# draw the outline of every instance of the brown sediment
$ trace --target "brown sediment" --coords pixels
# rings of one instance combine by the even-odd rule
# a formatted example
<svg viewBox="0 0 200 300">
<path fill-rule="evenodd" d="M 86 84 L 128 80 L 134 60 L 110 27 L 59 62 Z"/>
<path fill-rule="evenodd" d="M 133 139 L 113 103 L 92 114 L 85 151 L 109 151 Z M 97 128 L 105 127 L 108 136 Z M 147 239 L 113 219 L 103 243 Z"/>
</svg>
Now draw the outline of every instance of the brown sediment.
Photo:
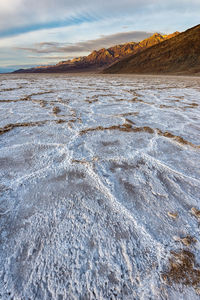
<svg viewBox="0 0 200 300">
<path fill-rule="evenodd" d="M 1 89 L 0 92 L 12 91 L 16 89 L 17 88 L 3 88 L 5 89 Z"/>
<path fill-rule="evenodd" d="M 176 96 L 175 98 L 182 100 L 184 99 L 184 96 Z"/>
<path fill-rule="evenodd" d="M 143 88 L 138 88 L 134 91 L 138 91 L 151 90 L 149 89 L 153 90 L 151 89 L 156 90 L 160 90 L 173 89 L 178 87 L 176 86 L 158 87 L 156 85 L 156 89 L 155 87 L 151 88 L 153 87 L 146 87 L 148 88 L 142 87 Z M 177 99 L 179 97 L 178 95 Z"/>
<path fill-rule="evenodd" d="M 61 120 L 61 119 L 59 120 L 48 120 L 32 122 L 26 122 L 11 124 L 13 123 L 8 124 L 5 126 L 0 128 L 0 135 L 1 135 L 12 130 L 12 129 L 22 127 L 29 127 L 40 126 L 46 124 L 48 122 L 55 122 L 59 124 L 60 123 L 64 123 L 65 121 L 66 120 Z"/>
<path fill-rule="evenodd" d="M 190 236 L 191 235 L 187 235 L 186 237 L 180 239 L 180 240 L 184 245 L 188 247 L 189 246 L 197 242 L 195 238 Z"/>
<path fill-rule="evenodd" d="M 132 93 L 135 98 L 138 99 L 136 98 L 141 97 L 141 95 L 137 92 L 142 90 L 144 89 L 129 89 L 131 90 L 126 90 L 126 92 L 131 93 Z"/>
<path fill-rule="evenodd" d="M 34 102 L 32 103 L 37 103 L 38 104 L 43 108 L 47 105 L 47 101 L 43 100 L 31 100 L 30 98 L 30 101 Z"/>
<path fill-rule="evenodd" d="M 31 100 L 30 97 L 32 96 L 29 95 L 27 95 L 20 100 L 22 101 L 27 101 Z"/>
<path fill-rule="evenodd" d="M 20 99 L 6 100 L 0 100 L 0 102 L 14 102 L 23 101 L 27 101 L 32 100 L 30 101 L 39 102 L 44 100 L 41 100 L 31 99 L 32 96 L 42 95 L 44 94 L 53 93 L 53 91 L 47 91 L 45 92 L 41 92 L 35 93 L 28 95 L 27 95 Z M 7 89 L 7 91 L 13 90 L 11 89 Z"/>
<path fill-rule="evenodd" d="M 175 108 L 172 106 L 162 104 L 158 107 L 163 108 Z"/>
<path fill-rule="evenodd" d="M 171 251 L 172 256 L 169 260 L 169 270 L 166 272 L 162 274 L 162 278 L 166 281 L 171 285 L 175 283 L 176 284 L 182 284 L 188 286 L 193 286 L 194 288 L 198 288 L 200 284 L 200 270 L 199 268 L 195 268 L 195 255 L 191 252 L 187 250 L 180 250 L 176 251 Z"/>
<path fill-rule="evenodd" d="M 44 100 L 40 100 L 39 103 L 41 107 L 45 107 L 47 104 L 48 103 Z M 37 101 L 36 100 L 36 102 L 37 102 Z"/>
<path fill-rule="evenodd" d="M 56 106 L 54 106 L 53 109 L 53 114 L 56 115 L 61 112 L 60 108 Z"/>
<path fill-rule="evenodd" d="M 38 103 L 42 106 L 40 107 L 45 107 L 47 103 L 45 100 L 31 100 L 29 96 L 25 96 L 25 97 L 18 99 L 8 100 L 10 99 L 4 100 L 0 100 L 0 103 L 9 103 L 16 102 L 27 101 L 31 101 L 35 103 Z"/>
<path fill-rule="evenodd" d="M 72 120 L 68 120 L 68 125 L 71 129 L 72 128 L 72 124 L 76 122 L 76 119 L 70 119 Z"/>
<path fill-rule="evenodd" d="M 16 100 L 17 99 L 13 100 L 0 100 L 0 103 L 9 103 L 13 102 L 26 101 L 22 99 Z"/>
<path fill-rule="evenodd" d="M 50 93 L 54 93 L 54 91 L 50 90 L 51 91 L 39 92 L 30 94 L 29 97 L 40 95 L 49 94 Z"/>
<path fill-rule="evenodd" d="M 18 90 L 24 88 L 23 86 L 18 86 L 20 87 L 12 88 L 6 88 L 0 89 L 0 92 L 4 92 L 9 91 Z"/>
<path fill-rule="evenodd" d="M 78 123 L 82 123 L 82 119 L 78 117 L 78 118 L 75 119 L 78 121 L 80 122 Z"/>
<path fill-rule="evenodd" d="M 101 141 L 102 145 L 106 147 L 107 146 L 114 146 L 119 145 L 119 141 L 117 140 L 113 141 Z"/>
<path fill-rule="evenodd" d="M 108 127 L 99 126 L 94 128 L 88 128 L 80 131 L 80 135 L 86 134 L 86 133 L 94 131 L 98 131 L 113 130 L 117 130 L 127 132 L 146 132 L 152 134 L 154 133 L 154 130 L 151 128 L 147 126 L 141 127 L 133 127 L 129 124 L 126 123 L 122 125 L 115 125 Z"/>
<path fill-rule="evenodd" d="M 127 99 L 121 98 L 120 99 L 116 99 L 117 102 L 127 101 Z"/>
<path fill-rule="evenodd" d="M 196 145 L 186 140 L 180 136 L 175 135 L 169 132 L 168 131 L 164 132 L 157 128 L 155 130 L 148 126 L 138 127 L 133 127 L 129 124 L 125 123 L 122 125 L 113 125 L 109 127 L 98 126 L 94 128 L 87 128 L 80 131 L 80 135 L 86 134 L 86 133 L 94 131 L 100 131 L 113 130 L 117 130 L 127 132 L 146 132 L 150 134 L 152 134 L 156 131 L 161 136 L 175 140 L 177 142 L 182 145 L 188 145 L 194 148 L 196 148 L 200 149 L 200 145 Z"/>
<path fill-rule="evenodd" d="M 143 100 L 138 98 L 138 97 L 134 97 L 133 99 L 129 100 L 126 101 L 128 102 L 132 102 L 141 103 L 149 105 L 153 105 L 156 103 L 152 102 L 147 102 Z M 138 96 L 140 97 L 142 96 Z"/>
<path fill-rule="evenodd" d="M 198 104 L 194 103 L 186 103 L 188 104 L 183 107 L 184 108 L 191 108 L 189 109 L 194 108 L 198 107 Z"/>
<path fill-rule="evenodd" d="M 98 161 L 98 157 L 94 157 L 93 157 L 91 162 L 91 160 L 87 161 L 84 159 L 83 160 L 73 159 L 70 161 L 73 163 L 79 163 L 84 165 L 85 164 L 90 165 L 88 164 L 93 163 L 93 165 L 95 161 Z"/>
<path fill-rule="evenodd" d="M 57 125 L 58 124 L 65 123 L 66 121 L 67 120 L 60 119 L 58 120 L 56 120 Z"/>
<path fill-rule="evenodd" d="M 136 123 L 131 120 L 127 118 L 125 118 L 125 121 L 133 125 L 136 125 L 134 124 Z"/>
<path fill-rule="evenodd" d="M 182 104 L 186 105 L 183 107 L 189 107 L 187 108 L 192 107 L 198 107 L 199 105 L 197 103 L 193 102 L 192 103 L 182 102 Z"/>
<path fill-rule="evenodd" d="M 76 119 L 70 119 L 72 120 L 68 120 L 68 127 L 71 128 L 72 128 L 72 124 L 76 122 Z"/>
<path fill-rule="evenodd" d="M 87 164 L 88 164 L 88 161 L 82 160 L 78 160 L 74 159 L 70 162 L 74 163 Z"/>
<path fill-rule="evenodd" d="M 19 99 L 15 99 L 9 100 L 10 99 L 6 100 L 0 100 L 0 103 L 6 103 L 13 102 L 28 101 L 30 100 L 30 97 L 29 96 L 25 96 L 25 97 Z"/>
<path fill-rule="evenodd" d="M 130 102 L 137 102 L 146 103 L 141 99 L 137 99 L 139 98 L 135 97 L 132 99 L 127 101 Z"/>
<path fill-rule="evenodd" d="M 167 212 L 168 216 L 174 219 L 176 219 L 178 217 L 178 213 L 176 212 L 168 212 L 168 214 Z"/>
<path fill-rule="evenodd" d="M 123 126 L 124 127 L 128 129 L 132 128 L 132 125 L 128 123 L 124 123 Z"/>
<path fill-rule="evenodd" d="M 71 113 L 72 113 L 72 117 L 76 118 L 77 114 L 76 116 L 76 111 L 74 109 L 70 109 Z"/>
<path fill-rule="evenodd" d="M 200 219 L 200 210 L 199 210 L 194 207 L 192 207 L 191 212 L 199 221 Z"/>
<path fill-rule="evenodd" d="M 5 133 L 15 128 L 21 127 L 25 127 L 36 126 L 45 124 L 48 121 L 39 121 L 37 122 L 27 122 L 11 124 L 7 124 L 7 125 L 1 128 L 0 129 L 0 135 Z"/>
<path fill-rule="evenodd" d="M 186 140 L 180 136 L 175 135 L 167 131 L 166 132 L 162 132 L 161 130 L 157 128 L 157 130 L 156 128 L 158 134 L 165 137 L 172 139 L 179 143 L 183 145 L 188 145 L 194 148 L 199 148 L 200 150 L 200 145 L 196 145 Z"/>
<path fill-rule="evenodd" d="M 136 116 L 140 113 L 138 112 L 126 112 L 128 113 L 124 113 L 116 115 L 114 116 L 124 117 L 134 115 L 132 116 Z"/>
<path fill-rule="evenodd" d="M 200 106 L 196 103 L 190 103 L 189 105 L 192 107 L 197 107 Z"/>
<path fill-rule="evenodd" d="M 93 98 L 91 99 L 86 99 L 85 101 L 91 104 L 97 102 L 99 100 L 96 98 L 91 97 Z"/>
</svg>

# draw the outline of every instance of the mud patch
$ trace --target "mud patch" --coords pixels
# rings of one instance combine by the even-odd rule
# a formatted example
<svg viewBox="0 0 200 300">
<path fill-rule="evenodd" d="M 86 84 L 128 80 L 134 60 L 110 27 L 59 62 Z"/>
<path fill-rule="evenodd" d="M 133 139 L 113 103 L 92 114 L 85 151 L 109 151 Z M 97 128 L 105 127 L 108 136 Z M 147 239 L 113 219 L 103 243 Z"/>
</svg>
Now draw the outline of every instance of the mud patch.
<svg viewBox="0 0 200 300">
<path fill-rule="evenodd" d="M 60 124 L 67 122 L 66 121 L 62 119 L 60 119 L 55 121 L 57 122 L 55 123 Z"/>
<path fill-rule="evenodd" d="M 82 165 L 87 164 L 89 163 L 89 162 L 85 160 L 80 160 L 74 159 L 70 161 L 73 163 L 84 164 Z"/>
<path fill-rule="evenodd" d="M 94 128 L 88 128 L 80 131 L 80 135 L 83 135 L 89 132 L 96 131 L 116 130 L 126 132 L 146 132 L 152 134 L 154 133 L 154 130 L 151 128 L 147 126 L 141 127 L 132 127 L 131 124 L 128 124 L 126 123 L 122 125 L 115 125 L 108 127 L 99 126 Z"/>
<path fill-rule="evenodd" d="M 115 146 L 119 145 L 120 142 L 117 140 L 113 141 L 101 141 L 102 145 L 106 147 L 107 146 Z"/>
<path fill-rule="evenodd" d="M 50 120 L 52 121 L 46 120 L 42 121 L 30 122 L 25 122 L 12 124 L 12 123 L 0 128 L 0 135 L 1 135 L 12 130 L 12 129 L 22 127 L 29 127 L 40 126 L 45 124 L 49 122 L 54 122 L 59 123 L 57 124 L 63 123 L 66 121 L 61 119 L 60 119 L 58 120 Z"/>
<path fill-rule="evenodd" d="M 200 210 L 199 210 L 194 207 L 192 207 L 191 212 L 200 222 Z"/>
<path fill-rule="evenodd" d="M 90 100 L 89 98 L 85 100 L 87 103 L 91 104 L 97 102 L 98 100 L 96 96 L 93 96 Z"/>
<path fill-rule="evenodd" d="M 200 149 L 200 145 L 196 145 L 184 139 L 183 137 L 175 135 L 167 131 L 163 132 L 159 129 L 157 129 L 157 131 L 158 135 L 166 137 L 174 140 L 180 144 L 183 145 L 188 145 L 194 148 L 196 148 Z"/>
<path fill-rule="evenodd" d="M 131 120 L 127 118 L 126 117 L 125 121 L 133 125 L 136 125 L 134 124 L 136 123 Z"/>
<path fill-rule="evenodd" d="M 4 92 L 18 90 L 24 88 L 21 86 L 14 88 L 4 88 L 0 90 L 0 92 Z"/>
<path fill-rule="evenodd" d="M 9 124 L 1 128 L 0 129 L 0 135 L 1 135 L 12 130 L 12 129 L 20 127 L 28 127 L 42 125 L 46 123 L 48 121 L 39 121 L 37 122 L 26 122 L 13 124 Z"/>
<path fill-rule="evenodd" d="M 61 111 L 59 107 L 57 106 L 53 107 L 53 108 L 52 112 L 53 110 L 53 114 L 57 116 L 57 113 L 58 115 Z"/>
<path fill-rule="evenodd" d="M 195 288 L 199 288 L 200 286 L 200 272 L 199 265 L 197 269 L 196 267 L 195 269 L 195 255 L 191 252 L 187 250 L 180 250 L 175 252 L 173 251 L 171 252 L 172 256 L 169 261 L 169 270 L 166 272 L 162 274 L 162 278 L 166 281 L 171 285 L 175 283 L 176 284 L 180 284 L 188 286 L 192 286 Z"/>
<path fill-rule="evenodd" d="M 180 239 L 180 240 L 184 245 L 188 247 L 191 246 L 191 245 L 196 243 L 197 242 L 195 238 L 190 236 L 191 235 L 187 235 L 187 236 Z"/>
<path fill-rule="evenodd" d="M 136 116 L 140 113 L 138 112 L 126 112 L 128 113 L 117 114 L 116 116 L 122 117 L 131 116 Z"/>
</svg>

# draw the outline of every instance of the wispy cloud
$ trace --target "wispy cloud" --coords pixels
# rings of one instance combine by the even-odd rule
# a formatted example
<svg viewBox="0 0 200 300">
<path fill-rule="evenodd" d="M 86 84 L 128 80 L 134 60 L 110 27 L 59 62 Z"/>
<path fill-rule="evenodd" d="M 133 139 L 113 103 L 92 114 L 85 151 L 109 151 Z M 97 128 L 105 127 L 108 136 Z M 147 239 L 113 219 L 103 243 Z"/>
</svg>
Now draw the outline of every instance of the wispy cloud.
<svg viewBox="0 0 200 300">
<path fill-rule="evenodd" d="M 42 55 L 41 58 L 43 60 L 47 60 L 58 61 L 65 60 L 69 60 L 73 58 L 73 56 L 56 56 L 52 55 L 54 56 L 48 55 Z M 27 58 L 34 59 L 38 60 L 38 56 L 37 55 L 33 56 L 35 55 L 28 55 Z"/>
<path fill-rule="evenodd" d="M 0 0 L 0 36 L 6 36 L 11 35 L 47 28 L 63 27 L 64 26 L 108 18 L 122 18 L 127 15 L 132 16 L 132 18 L 140 17 L 145 14 L 148 15 L 148 14 L 152 15 L 152 22 L 154 22 L 153 14 L 157 14 L 168 15 L 168 21 L 170 18 L 170 13 L 175 13 L 179 17 L 184 14 L 197 15 L 200 11 L 200 0 L 143 0 L 108 0 L 84 0 L 86 1 L 78 0 L 42 0 L 38 1 L 32 0 Z"/>
<path fill-rule="evenodd" d="M 24 50 L 27 51 L 34 53 L 58 53 L 62 52 L 67 54 L 70 53 L 78 53 L 76 52 L 82 53 L 89 52 L 94 50 L 98 50 L 101 48 L 107 48 L 117 44 L 120 44 L 132 41 L 137 42 L 142 40 L 152 35 L 152 32 L 138 31 L 132 31 L 128 32 L 122 32 L 109 35 L 102 35 L 100 38 L 96 39 L 90 40 L 74 43 L 68 44 L 70 43 L 45 42 L 38 43 L 31 47 L 19 47 L 18 49 Z"/>
</svg>

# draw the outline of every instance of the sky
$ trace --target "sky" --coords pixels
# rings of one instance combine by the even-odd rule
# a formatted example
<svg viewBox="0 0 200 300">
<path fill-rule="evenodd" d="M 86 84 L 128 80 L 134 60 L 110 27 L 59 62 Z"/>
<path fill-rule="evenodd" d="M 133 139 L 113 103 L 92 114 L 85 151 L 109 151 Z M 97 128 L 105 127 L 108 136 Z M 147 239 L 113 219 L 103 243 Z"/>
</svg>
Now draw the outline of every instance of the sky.
<svg viewBox="0 0 200 300">
<path fill-rule="evenodd" d="M 88 55 L 91 51 L 109 47 L 114 45 L 132 41 L 136 42 L 144 39 L 156 32 L 167 34 L 177 31 L 183 31 L 200 23 L 200 0 L 88 0 L 12 0 L 0 0 L 0 72 L 11 71 L 20 68 L 24 68 L 39 65 L 45 65 L 54 64 L 58 62 L 80 56 Z"/>
</svg>

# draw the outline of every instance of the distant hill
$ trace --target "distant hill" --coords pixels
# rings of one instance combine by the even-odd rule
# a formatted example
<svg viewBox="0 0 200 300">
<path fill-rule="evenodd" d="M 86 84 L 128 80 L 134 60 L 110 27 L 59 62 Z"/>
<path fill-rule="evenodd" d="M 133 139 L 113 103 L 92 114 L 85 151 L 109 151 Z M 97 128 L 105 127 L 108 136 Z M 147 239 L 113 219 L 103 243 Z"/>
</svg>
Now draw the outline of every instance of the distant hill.
<svg viewBox="0 0 200 300">
<path fill-rule="evenodd" d="M 15 73 L 47 73 L 70 72 L 82 72 L 102 70 L 104 68 L 119 60 L 142 51 L 147 48 L 157 44 L 178 35 L 180 32 L 176 32 L 170 35 L 163 35 L 156 33 L 150 37 L 138 43 L 134 42 L 130 42 L 125 44 L 119 45 L 114 46 L 107 49 L 103 48 L 97 51 L 96 50 L 87 56 L 81 57 L 76 58 L 71 60 L 59 62 L 58 64 L 50 66 L 41 66 L 33 68 L 25 69 L 21 69 L 14 72 Z"/>
<path fill-rule="evenodd" d="M 160 74 L 158 73 L 167 74 L 195 74 L 200 73 L 200 25 L 198 25 L 190 29 L 189 29 L 182 33 L 155 45 L 141 52 L 137 53 L 119 61 L 119 62 L 113 64 L 104 71 L 104 73 L 129 73 Z"/>
</svg>

